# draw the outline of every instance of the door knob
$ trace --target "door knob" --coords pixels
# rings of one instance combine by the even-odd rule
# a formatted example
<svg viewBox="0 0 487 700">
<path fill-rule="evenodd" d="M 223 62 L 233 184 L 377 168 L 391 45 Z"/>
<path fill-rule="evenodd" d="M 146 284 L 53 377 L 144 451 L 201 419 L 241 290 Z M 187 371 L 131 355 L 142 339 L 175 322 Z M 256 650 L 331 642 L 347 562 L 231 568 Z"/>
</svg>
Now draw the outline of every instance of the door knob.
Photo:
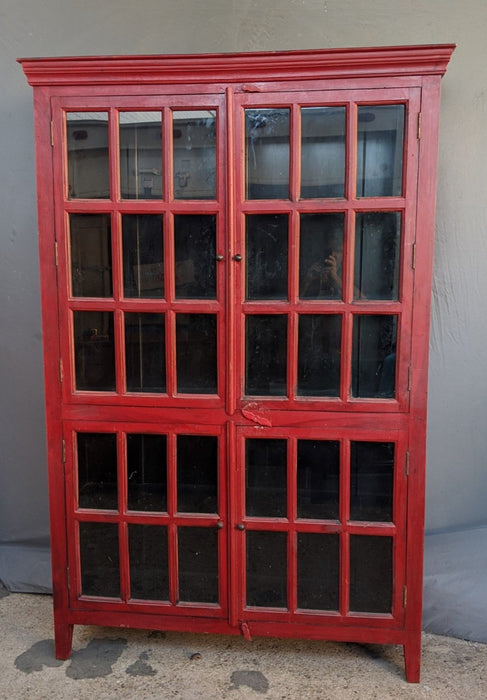
<svg viewBox="0 0 487 700">
<path fill-rule="evenodd" d="M 245 525 L 242 523 L 240 523 L 236 525 L 236 529 L 242 531 L 245 529 Z"/>
<path fill-rule="evenodd" d="M 223 261 L 224 260 L 224 256 L 222 254 L 218 254 L 217 256 L 216 254 L 216 261 L 219 262 Z"/>
<path fill-rule="evenodd" d="M 238 262 L 240 262 L 242 260 L 242 256 L 243 255 L 237 254 L 233 256 L 233 259 Z"/>
<path fill-rule="evenodd" d="M 223 529 L 224 525 L 222 521 L 218 521 L 216 524 L 217 529 Z"/>
</svg>

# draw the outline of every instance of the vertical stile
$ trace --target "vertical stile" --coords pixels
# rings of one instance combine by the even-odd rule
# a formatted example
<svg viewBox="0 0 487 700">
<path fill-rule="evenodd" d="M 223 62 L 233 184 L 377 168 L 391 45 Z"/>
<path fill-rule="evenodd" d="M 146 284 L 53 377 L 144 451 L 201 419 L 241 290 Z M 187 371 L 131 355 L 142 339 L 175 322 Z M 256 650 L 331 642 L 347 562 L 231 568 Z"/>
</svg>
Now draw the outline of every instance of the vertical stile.
<svg viewBox="0 0 487 700">
<path fill-rule="evenodd" d="M 343 401 L 348 401 L 351 393 L 352 367 L 351 368 L 352 358 L 353 314 L 351 311 L 353 298 L 353 258 L 355 217 L 354 213 L 348 209 L 345 213 L 343 276 L 344 277 L 342 286 L 343 298 L 346 305 L 346 309 L 342 315 L 341 361 L 340 394 Z"/>
<path fill-rule="evenodd" d="M 288 576 L 287 588 L 288 594 L 288 609 L 292 615 L 297 609 L 297 583 L 298 579 L 297 564 L 297 530 L 296 526 L 297 512 L 297 438 L 288 438 L 287 445 L 287 511 L 289 524 L 288 541 L 288 564 L 287 568 Z"/>
<path fill-rule="evenodd" d="M 350 542 L 347 524 L 349 519 L 350 505 L 350 440 L 342 439 L 340 445 L 340 451 L 339 512 L 341 525 L 340 540 L 340 569 L 339 584 L 340 588 L 339 595 L 340 614 L 345 617 L 349 611 L 350 560 Z"/>
<path fill-rule="evenodd" d="M 109 120 L 108 127 L 109 176 L 110 184 L 110 198 L 112 203 L 120 200 L 120 173 L 119 150 L 119 122 L 118 111 L 114 108 L 108 109 L 108 116 Z"/>
<path fill-rule="evenodd" d="M 172 605 L 179 603 L 178 555 L 177 526 L 174 521 L 177 510 L 177 435 L 173 432 L 167 433 L 167 508 L 169 519 L 167 535 L 168 539 L 168 563 L 169 585 L 169 599 Z"/>
<path fill-rule="evenodd" d="M 226 216 L 224 220 L 226 228 L 226 241 L 223 242 L 222 251 L 224 258 L 222 262 L 223 271 L 227 273 L 224 288 L 226 295 L 226 313 L 227 317 L 226 328 L 227 345 L 226 350 L 226 366 L 228 375 L 226 379 L 226 390 L 227 412 L 231 417 L 236 411 L 236 377 L 239 373 L 234 370 L 238 366 L 236 354 L 235 321 L 235 267 L 232 263 L 231 257 L 235 248 L 235 200 L 238 195 L 235 184 L 235 143 L 234 122 L 235 116 L 233 88 L 227 86 L 226 93 L 226 120 L 225 124 L 226 130 L 226 188 L 224 194 L 223 201 L 226 205 Z M 238 160 L 243 163 L 243 158 Z"/>
<path fill-rule="evenodd" d="M 166 346 L 166 358 L 167 392 L 170 397 L 176 396 L 177 392 L 177 374 L 176 351 L 176 314 L 173 307 L 175 298 L 175 259 L 174 236 L 174 217 L 171 213 L 167 212 L 164 218 L 164 259 L 165 281 L 165 292 L 167 307 L 165 318 Z"/>
<path fill-rule="evenodd" d="M 299 272 L 298 267 L 299 245 L 299 214 L 296 210 L 292 210 L 289 215 L 288 258 L 289 264 L 288 274 L 289 278 L 288 283 L 290 310 L 288 316 L 288 364 L 287 368 L 288 396 L 291 401 L 295 400 L 297 389 L 298 340 L 298 336 L 299 316 L 297 312 L 297 307 L 299 295 Z"/>
<path fill-rule="evenodd" d="M 127 436 L 125 432 L 117 432 L 117 469 L 118 491 L 119 531 L 120 578 L 121 586 L 121 597 L 123 601 L 127 601 L 130 597 L 130 574 L 129 553 L 128 526 L 126 518 L 127 502 Z"/>
<path fill-rule="evenodd" d="M 241 499 L 240 495 L 242 490 L 240 482 L 240 447 L 237 441 L 236 425 L 230 420 L 227 424 L 227 444 L 226 455 L 227 461 L 228 513 L 222 537 L 228 544 L 228 572 L 227 576 L 229 601 L 228 609 L 229 615 L 229 624 L 233 626 L 237 625 L 239 614 L 243 601 L 240 577 L 243 567 L 231 566 L 230 562 L 242 561 L 241 541 L 242 537 L 236 530 L 237 519 L 241 517 L 238 510 Z"/>
</svg>

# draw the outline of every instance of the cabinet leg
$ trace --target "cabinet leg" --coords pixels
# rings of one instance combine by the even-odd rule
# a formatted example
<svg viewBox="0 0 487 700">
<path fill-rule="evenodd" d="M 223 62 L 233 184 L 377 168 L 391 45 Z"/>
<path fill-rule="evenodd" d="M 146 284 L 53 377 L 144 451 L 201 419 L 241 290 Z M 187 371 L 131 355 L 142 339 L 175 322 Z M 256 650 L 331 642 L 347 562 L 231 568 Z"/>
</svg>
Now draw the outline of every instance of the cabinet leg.
<svg viewBox="0 0 487 700">
<path fill-rule="evenodd" d="M 55 623 L 54 627 L 55 637 L 55 658 L 61 660 L 66 660 L 70 656 L 72 648 L 73 626 L 72 624 L 60 623 Z"/>
<path fill-rule="evenodd" d="M 417 634 L 411 634 L 409 639 L 404 645 L 404 655 L 406 680 L 410 683 L 420 683 L 421 649 L 421 633 Z"/>
</svg>

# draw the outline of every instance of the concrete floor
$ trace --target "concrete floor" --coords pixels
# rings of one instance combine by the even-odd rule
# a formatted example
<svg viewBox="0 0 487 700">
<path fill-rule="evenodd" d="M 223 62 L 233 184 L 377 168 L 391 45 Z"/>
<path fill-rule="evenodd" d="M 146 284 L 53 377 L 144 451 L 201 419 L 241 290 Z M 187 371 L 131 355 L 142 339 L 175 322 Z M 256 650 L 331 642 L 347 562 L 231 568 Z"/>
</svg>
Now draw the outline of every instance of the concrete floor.
<svg viewBox="0 0 487 700">
<path fill-rule="evenodd" d="M 408 685 L 404 679 L 402 648 L 296 640 L 256 639 L 250 643 L 242 638 L 87 627 L 75 627 L 72 657 L 67 661 L 56 661 L 53 655 L 51 597 L 46 595 L 10 594 L 0 586 L 0 700 L 34 700 L 58 698 L 73 700 L 103 700 L 107 698 L 203 700 L 268 698 L 274 700 L 305 700 L 425 698 L 447 700 L 485 700 L 487 696 L 487 645 L 427 634 L 423 638 L 422 679 L 420 685 Z"/>
</svg>

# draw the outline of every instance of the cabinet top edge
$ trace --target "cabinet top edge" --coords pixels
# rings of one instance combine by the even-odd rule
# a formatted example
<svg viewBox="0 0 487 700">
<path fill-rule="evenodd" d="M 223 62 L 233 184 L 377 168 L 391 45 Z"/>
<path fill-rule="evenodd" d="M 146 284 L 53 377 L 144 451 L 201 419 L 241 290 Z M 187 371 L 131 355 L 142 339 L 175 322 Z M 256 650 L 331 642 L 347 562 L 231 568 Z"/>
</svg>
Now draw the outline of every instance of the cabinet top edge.
<svg viewBox="0 0 487 700">
<path fill-rule="evenodd" d="M 260 81 L 287 79 L 317 79 L 362 77 L 444 75 L 456 44 L 433 44 L 427 45 L 326 49 L 268 52 L 193 54 L 102 56 L 77 56 L 16 59 L 22 66 L 28 82 L 31 86 L 132 84 L 136 82 L 147 84 L 192 82 L 211 83 L 222 81 L 240 83 L 247 80 Z"/>
</svg>

